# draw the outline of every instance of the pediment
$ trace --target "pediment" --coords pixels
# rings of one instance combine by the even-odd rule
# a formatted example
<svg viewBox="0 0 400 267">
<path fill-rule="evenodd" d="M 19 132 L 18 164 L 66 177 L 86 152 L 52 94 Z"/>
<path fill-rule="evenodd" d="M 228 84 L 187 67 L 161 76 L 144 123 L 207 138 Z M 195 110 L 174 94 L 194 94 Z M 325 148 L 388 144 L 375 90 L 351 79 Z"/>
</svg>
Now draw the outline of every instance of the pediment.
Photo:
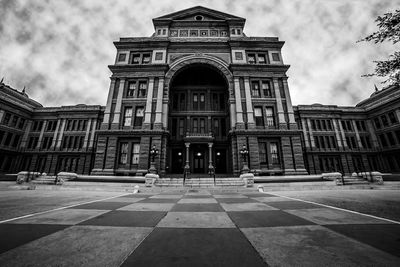
<svg viewBox="0 0 400 267">
<path fill-rule="evenodd" d="M 193 21 L 200 20 L 200 17 L 202 18 L 201 20 L 230 20 L 245 21 L 245 19 L 240 17 L 218 11 L 200 6 L 196 6 L 191 8 L 172 13 L 153 19 L 154 21 L 161 20 L 187 21 Z"/>
</svg>

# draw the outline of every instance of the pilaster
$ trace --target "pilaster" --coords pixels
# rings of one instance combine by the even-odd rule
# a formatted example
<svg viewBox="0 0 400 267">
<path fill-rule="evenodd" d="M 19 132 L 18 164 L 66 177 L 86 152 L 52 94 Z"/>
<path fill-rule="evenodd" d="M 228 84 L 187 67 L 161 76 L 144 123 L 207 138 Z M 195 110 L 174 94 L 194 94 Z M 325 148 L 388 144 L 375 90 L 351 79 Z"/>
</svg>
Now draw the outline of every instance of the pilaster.
<svg viewBox="0 0 400 267">
<path fill-rule="evenodd" d="M 146 104 L 144 115 L 143 129 L 150 129 L 151 127 L 151 118 L 152 106 L 152 102 L 154 86 L 154 78 L 150 76 L 149 81 L 147 93 Z"/>
<path fill-rule="evenodd" d="M 162 128 L 162 112 L 163 102 L 162 95 L 163 97 L 164 80 L 163 78 L 159 78 L 159 80 L 157 94 L 156 111 L 154 124 L 154 128 L 158 129 Z"/>
<path fill-rule="evenodd" d="M 283 79 L 283 84 L 285 95 L 286 102 L 288 115 L 289 121 L 290 129 L 297 129 L 297 125 L 295 119 L 292 103 L 288 85 L 287 78 Z"/>
<path fill-rule="evenodd" d="M 236 119 L 236 128 L 238 129 L 242 129 L 244 128 L 243 113 L 241 100 L 240 91 L 240 86 L 239 79 L 240 78 L 236 77 L 234 79 L 234 89 L 235 95 Z"/>
<path fill-rule="evenodd" d="M 125 79 L 121 79 L 120 82 L 118 90 L 118 92 L 116 104 L 114 112 L 114 116 L 112 124 L 114 125 L 113 128 L 118 128 L 119 126 L 121 114 L 122 102 L 124 87 L 125 83 Z"/>
<path fill-rule="evenodd" d="M 255 124 L 254 117 L 252 102 L 252 98 L 250 90 L 250 81 L 248 77 L 245 77 L 244 80 L 244 85 L 246 101 L 247 120 L 248 129 L 249 128 L 255 128 Z"/>
<path fill-rule="evenodd" d="M 114 93 L 115 87 L 115 79 L 113 78 L 111 78 L 111 80 L 108 94 L 106 106 L 104 114 L 103 123 L 107 125 L 110 123 L 110 115 L 111 111 L 112 99 Z"/>
<path fill-rule="evenodd" d="M 287 124 L 285 120 L 284 112 L 282 102 L 282 100 L 279 89 L 279 84 L 277 78 L 274 78 L 273 80 L 275 96 L 276 100 L 277 108 L 278 120 L 279 128 L 283 129 L 287 129 Z"/>
</svg>

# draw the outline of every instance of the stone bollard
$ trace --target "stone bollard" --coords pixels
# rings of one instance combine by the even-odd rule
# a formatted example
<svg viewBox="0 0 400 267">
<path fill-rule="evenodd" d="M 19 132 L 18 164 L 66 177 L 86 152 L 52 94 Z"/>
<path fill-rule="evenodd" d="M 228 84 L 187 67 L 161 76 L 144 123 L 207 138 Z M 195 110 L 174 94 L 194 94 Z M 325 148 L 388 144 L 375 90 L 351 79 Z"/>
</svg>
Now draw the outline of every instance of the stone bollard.
<svg viewBox="0 0 400 267">
<path fill-rule="evenodd" d="M 380 185 L 383 185 L 384 183 L 382 175 L 382 173 L 378 172 L 371 172 L 372 182 L 376 183 Z"/>
<path fill-rule="evenodd" d="M 250 173 L 245 173 L 241 175 L 240 174 L 240 178 L 244 181 L 245 185 L 243 186 L 248 187 L 253 187 L 254 183 L 254 174 Z"/>
<path fill-rule="evenodd" d="M 151 173 L 147 173 L 145 176 L 145 185 L 146 187 L 150 187 L 154 186 L 154 182 L 159 178 L 159 175 Z"/>
</svg>

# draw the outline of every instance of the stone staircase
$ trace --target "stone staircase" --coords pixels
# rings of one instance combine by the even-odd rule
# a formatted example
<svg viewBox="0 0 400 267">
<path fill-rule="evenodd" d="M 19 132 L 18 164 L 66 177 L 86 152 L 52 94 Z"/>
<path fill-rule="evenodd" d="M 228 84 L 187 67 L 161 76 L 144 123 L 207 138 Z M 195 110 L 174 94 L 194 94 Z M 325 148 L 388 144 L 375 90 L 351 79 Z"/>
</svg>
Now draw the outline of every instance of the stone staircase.
<svg viewBox="0 0 400 267">
<path fill-rule="evenodd" d="M 369 182 L 365 179 L 363 177 L 355 176 L 344 176 L 343 178 L 345 186 L 346 185 L 369 185 Z M 343 185 L 343 182 L 339 180 L 337 180 L 337 185 Z"/>
<path fill-rule="evenodd" d="M 155 182 L 155 186 L 164 187 L 183 187 L 181 186 L 190 187 L 202 188 L 215 187 L 231 187 L 244 186 L 244 182 L 239 178 L 215 178 L 215 185 L 214 182 L 214 178 L 196 178 L 187 178 L 183 185 L 183 178 L 160 178 Z"/>
</svg>

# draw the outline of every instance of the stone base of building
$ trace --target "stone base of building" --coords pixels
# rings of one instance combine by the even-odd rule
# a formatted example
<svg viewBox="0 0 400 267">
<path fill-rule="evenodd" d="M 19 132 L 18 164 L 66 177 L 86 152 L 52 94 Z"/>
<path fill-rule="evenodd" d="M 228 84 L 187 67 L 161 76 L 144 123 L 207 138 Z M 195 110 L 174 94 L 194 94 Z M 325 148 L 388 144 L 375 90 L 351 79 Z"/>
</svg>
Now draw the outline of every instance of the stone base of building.
<svg viewBox="0 0 400 267">
<path fill-rule="evenodd" d="M 91 175 L 96 175 L 107 176 L 111 176 L 115 175 L 114 169 L 94 169 L 91 171 Z"/>
</svg>

